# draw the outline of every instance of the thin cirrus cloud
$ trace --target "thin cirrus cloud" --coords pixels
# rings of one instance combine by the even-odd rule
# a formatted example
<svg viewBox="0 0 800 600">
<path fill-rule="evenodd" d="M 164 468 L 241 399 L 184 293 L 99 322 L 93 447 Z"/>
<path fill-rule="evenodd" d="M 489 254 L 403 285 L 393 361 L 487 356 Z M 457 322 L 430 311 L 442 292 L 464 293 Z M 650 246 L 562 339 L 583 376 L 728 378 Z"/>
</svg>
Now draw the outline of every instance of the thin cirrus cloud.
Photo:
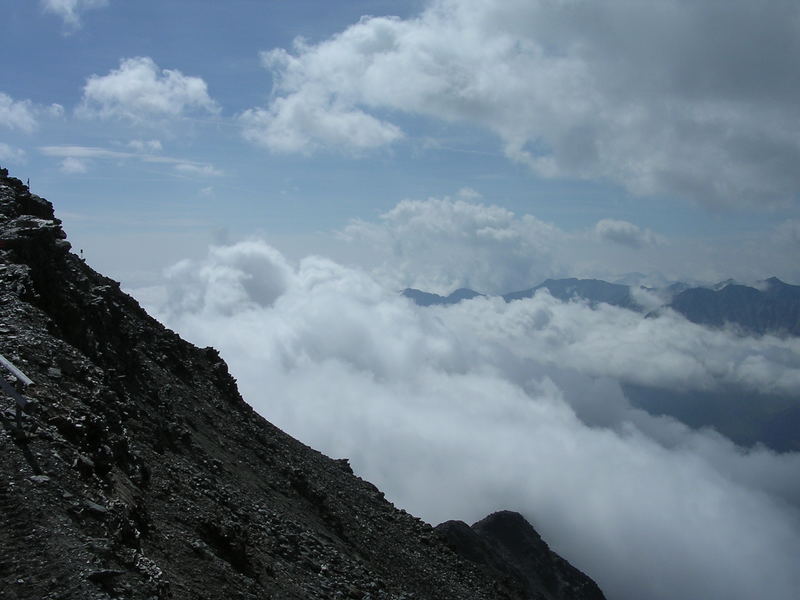
<svg viewBox="0 0 800 600">
<path fill-rule="evenodd" d="M 721 389 L 728 386 L 790 394 L 800 385 L 798 340 L 742 338 L 728 332 L 707 330 L 670 313 L 650 319 L 624 309 L 559 302 L 546 294 L 506 304 L 500 298 L 480 298 L 449 307 L 421 309 L 363 271 L 314 256 L 293 264 L 264 242 L 253 240 L 211 250 L 205 260 L 180 262 L 168 273 L 167 302 L 158 312 L 167 324 L 195 343 L 220 348 L 245 397 L 259 412 L 291 434 L 332 456 L 348 456 L 358 473 L 380 486 L 391 500 L 434 523 L 453 517 L 473 521 L 498 508 L 518 509 L 531 519 L 551 545 L 597 580 L 610 597 L 626 600 L 670 600 L 674 598 L 793 599 L 800 581 L 793 561 L 800 551 L 798 454 L 777 455 L 761 448 L 744 451 L 712 431 L 693 431 L 665 417 L 652 417 L 629 407 L 619 383 L 638 382 L 666 388 Z M 604 422 L 586 422 L 593 409 Z"/>
<path fill-rule="evenodd" d="M 220 110 L 218 105 L 209 95 L 205 81 L 199 77 L 184 75 L 180 70 L 162 69 L 149 57 L 135 57 L 121 60 L 118 68 L 103 76 L 93 75 L 88 78 L 83 90 L 83 98 L 77 110 L 78 114 L 85 117 L 118 118 L 141 124 L 153 119 L 176 118 L 192 111 L 216 115 Z"/>
<path fill-rule="evenodd" d="M 88 171 L 91 159 L 121 161 L 134 160 L 148 163 L 161 164 L 172 166 L 174 171 L 180 174 L 210 176 L 219 176 L 224 173 L 210 164 L 178 158 L 142 152 L 125 152 L 94 147 L 78 146 L 43 146 L 38 149 L 43 155 L 53 157 L 62 158 L 61 167 L 62 171 L 69 174 L 84 173 Z M 139 144 L 134 145 L 138 150 Z M 143 143 L 140 147 L 146 147 Z"/>
<path fill-rule="evenodd" d="M 405 134 L 389 117 L 399 112 L 482 126 L 497 134 L 509 159 L 525 163 L 542 176 L 610 180 L 638 195 L 675 195 L 711 205 L 795 203 L 800 182 L 799 105 L 800 83 L 795 75 L 800 49 L 796 28 L 800 13 L 800 4 L 773 0 L 763 3 L 670 0 L 642 7 L 623 0 L 560 3 L 544 1 L 432 0 L 416 18 L 366 17 L 330 38 L 314 44 L 298 39 L 291 50 L 273 49 L 261 55 L 274 80 L 274 96 L 267 106 L 249 109 L 240 117 L 245 137 L 276 151 L 308 152 L 327 147 L 371 148 L 399 141 Z"/>
<path fill-rule="evenodd" d="M 175 165 L 174 169 L 178 172 L 190 176 L 220 176 L 224 172 L 210 165 L 193 163 L 180 162 Z"/>
<path fill-rule="evenodd" d="M 92 9 L 102 8 L 108 6 L 108 0 L 41 0 L 41 7 L 47 12 L 55 14 L 63 19 L 65 26 L 75 30 L 81 26 L 80 14 L 84 11 Z"/>
</svg>

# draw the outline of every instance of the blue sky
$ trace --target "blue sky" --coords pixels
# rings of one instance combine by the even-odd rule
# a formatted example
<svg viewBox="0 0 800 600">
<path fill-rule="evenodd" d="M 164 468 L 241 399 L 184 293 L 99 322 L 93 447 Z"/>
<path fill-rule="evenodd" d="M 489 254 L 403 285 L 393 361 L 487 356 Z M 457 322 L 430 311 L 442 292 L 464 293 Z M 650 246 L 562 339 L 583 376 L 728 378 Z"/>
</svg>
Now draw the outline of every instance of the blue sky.
<svg viewBox="0 0 800 600">
<path fill-rule="evenodd" d="M 208 245 L 258 235 L 296 259 L 313 252 L 374 267 L 374 249 L 339 234 L 356 219 L 392 227 L 382 216 L 403 200 L 417 201 L 420 212 L 429 198 L 507 209 L 519 220 L 527 214 L 558 229 L 561 242 L 550 249 L 562 259 L 504 280 L 506 285 L 532 286 L 525 278 L 570 275 L 610 277 L 632 271 L 663 273 L 667 278 L 780 277 L 798 283 L 800 274 L 792 258 L 800 248 L 798 143 L 797 10 L 792 3 L 768 2 L 755 16 L 746 2 L 570 3 L 464 1 L 367 2 L 205 1 L 36 0 L 4 2 L 5 33 L 0 45 L 7 66 L 0 85 L 0 163 L 54 203 L 72 240 L 95 266 L 135 288 L 158 280 L 161 270 L 178 260 L 202 255 Z M 467 264 L 446 281 L 456 285 L 469 280 Z M 503 261 L 503 248 L 496 248 L 481 260 Z"/>
</svg>

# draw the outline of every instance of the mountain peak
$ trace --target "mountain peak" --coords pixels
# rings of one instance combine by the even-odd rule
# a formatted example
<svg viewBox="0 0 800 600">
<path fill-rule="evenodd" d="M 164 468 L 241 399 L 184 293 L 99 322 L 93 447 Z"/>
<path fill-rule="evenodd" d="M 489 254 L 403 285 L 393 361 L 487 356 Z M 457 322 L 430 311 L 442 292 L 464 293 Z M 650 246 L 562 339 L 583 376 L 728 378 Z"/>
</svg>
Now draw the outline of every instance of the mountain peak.
<svg viewBox="0 0 800 600">
<path fill-rule="evenodd" d="M 448 521 L 436 527 L 437 533 L 463 558 L 482 567 L 488 571 L 496 573 L 496 577 L 510 586 L 522 590 L 527 597 L 551 600 L 604 600 L 604 595 L 592 580 L 554 553 L 525 518 L 517 512 L 505 510 L 493 513 L 469 527 L 461 521 Z"/>
</svg>

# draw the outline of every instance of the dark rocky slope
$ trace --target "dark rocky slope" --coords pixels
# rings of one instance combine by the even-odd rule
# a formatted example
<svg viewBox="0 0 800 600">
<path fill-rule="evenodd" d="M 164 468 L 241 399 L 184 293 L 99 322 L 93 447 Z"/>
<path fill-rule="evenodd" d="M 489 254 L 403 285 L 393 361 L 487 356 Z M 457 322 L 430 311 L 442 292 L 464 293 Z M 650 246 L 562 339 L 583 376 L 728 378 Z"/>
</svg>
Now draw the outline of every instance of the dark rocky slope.
<svg viewBox="0 0 800 600">
<path fill-rule="evenodd" d="M 391 505 L 375 487 L 352 474 L 346 460 L 332 460 L 292 439 L 256 414 L 239 396 L 235 382 L 215 350 L 195 348 L 148 316 L 115 282 L 96 273 L 71 252 L 49 202 L 31 194 L 23 184 L 0 169 L 0 351 L 36 383 L 24 392 L 36 402 L 17 430 L 11 398 L 0 396 L 0 596 L 4 599 L 280 599 L 323 598 L 511 599 L 539 597 L 495 567 L 477 565 L 453 552 L 430 526 Z M 575 571 L 575 584 L 557 598 L 595 598 L 577 593 L 586 578 Z"/>
<path fill-rule="evenodd" d="M 603 600 L 604 595 L 594 582 L 551 550 L 534 529 L 519 513 L 508 511 L 499 511 L 470 526 L 460 521 L 447 521 L 434 528 L 461 557 L 481 566 L 489 572 L 504 578 L 509 586 L 516 586 L 524 596 L 538 600 L 555 600 L 561 598 L 579 598 L 587 600 Z"/>
</svg>

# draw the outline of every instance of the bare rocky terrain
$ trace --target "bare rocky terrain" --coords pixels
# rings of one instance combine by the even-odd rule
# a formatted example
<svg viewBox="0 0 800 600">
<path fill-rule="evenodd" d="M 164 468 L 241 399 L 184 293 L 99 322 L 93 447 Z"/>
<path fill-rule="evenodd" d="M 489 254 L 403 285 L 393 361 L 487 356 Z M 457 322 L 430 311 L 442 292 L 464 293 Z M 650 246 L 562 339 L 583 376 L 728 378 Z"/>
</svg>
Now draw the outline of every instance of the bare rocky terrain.
<svg viewBox="0 0 800 600">
<path fill-rule="evenodd" d="M 498 529 L 454 523 L 436 529 L 390 504 L 376 487 L 354 475 L 345 459 L 331 460 L 275 428 L 242 400 L 224 362 L 213 348 L 196 348 L 148 316 L 132 298 L 121 292 L 118 283 L 93 271 L 72 252 L 51 205 L 0 168 L 0 352 L 35 382 L 27 388 L 4 370 L 1 375 L 32 401 L 18 421 L 13 398 L 0 394 L 0 598 L 26 600 L 184 599 L 189 600 L 343 598 L 366 599 L 599 599 L 603 595 L 590 579 L 550 552 L 522 517 L 500 514 Z"/>
</svg>

